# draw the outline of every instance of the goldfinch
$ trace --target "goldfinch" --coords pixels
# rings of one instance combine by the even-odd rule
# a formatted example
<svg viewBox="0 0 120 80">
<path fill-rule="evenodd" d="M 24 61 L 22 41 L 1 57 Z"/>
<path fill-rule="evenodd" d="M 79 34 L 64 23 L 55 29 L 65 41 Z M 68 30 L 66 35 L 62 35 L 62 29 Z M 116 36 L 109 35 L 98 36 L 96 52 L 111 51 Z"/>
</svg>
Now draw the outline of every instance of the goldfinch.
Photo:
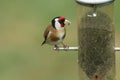
<svg viewBox="0 0 120 80">
<path fill-rule="evenodd" d="M 41 45 L 42 47 L 43 44 L 47 44 L 54 45 L 56 49 L 60 47 L 57 46 L 60 44 L 62 44 L 64 48 L 69 47 L 63 43 L 63 39 L 64 39 L 66 35 L 66 31 L 65 26 L 66 24 L 69 25 L 72 23 L 64 17 L 62 16 L 60 16 L 58 17 L 53 18 L 50 25 L 47 25 L 49 26 L 45 29 L 44 36 L 44 40 Z"/>
</svg>

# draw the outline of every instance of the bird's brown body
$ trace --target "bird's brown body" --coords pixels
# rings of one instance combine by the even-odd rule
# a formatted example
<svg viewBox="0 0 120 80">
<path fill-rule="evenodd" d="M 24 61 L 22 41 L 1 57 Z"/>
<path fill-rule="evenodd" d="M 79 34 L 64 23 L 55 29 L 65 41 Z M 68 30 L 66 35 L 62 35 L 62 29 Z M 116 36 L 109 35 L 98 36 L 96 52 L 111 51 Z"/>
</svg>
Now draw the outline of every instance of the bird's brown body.
<svg viewBox="0 0 120 80">
<path fill-rule="evenodd" d="M 44 37 L 46 42 L 45 43 L 52 45 L 56 45 L 62 42 L 65 37 L 66 33 L 66 32 L 65 28 L 64 28 L 60 30 L 56 30 L 56 29 L 51 26 L 53 25 L 49 25 L 46 29 L 44 33 Z"/>
</svg>

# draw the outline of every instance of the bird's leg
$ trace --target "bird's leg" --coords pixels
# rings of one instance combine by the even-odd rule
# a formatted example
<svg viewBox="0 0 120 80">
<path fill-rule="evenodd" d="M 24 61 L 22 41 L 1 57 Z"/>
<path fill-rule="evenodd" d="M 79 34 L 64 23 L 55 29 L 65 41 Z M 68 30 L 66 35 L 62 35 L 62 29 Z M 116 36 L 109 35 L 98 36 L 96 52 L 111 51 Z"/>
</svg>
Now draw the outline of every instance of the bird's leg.
<svg viewBox="0 0 120 80">
<path fill-rule="evenodd" d="M 55 47 L 57 50 L 59 48 L 56 44 Z"/>
<path fill-rule="evenodd" d="M 62 41 L 63 48 L 64 47 L 65 48 L 69 48 L 69 46 L 64 44 Z"/>
</svg>

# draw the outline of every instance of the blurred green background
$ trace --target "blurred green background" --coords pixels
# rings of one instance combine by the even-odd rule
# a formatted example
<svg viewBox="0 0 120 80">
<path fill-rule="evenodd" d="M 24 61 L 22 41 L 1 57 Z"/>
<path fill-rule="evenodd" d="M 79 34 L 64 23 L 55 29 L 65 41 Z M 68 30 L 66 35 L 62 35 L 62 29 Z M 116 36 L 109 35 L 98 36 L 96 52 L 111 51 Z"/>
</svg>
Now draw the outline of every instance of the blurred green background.
<svg viewBox="0 0 120 80">
<path fill-rule="evenodd" d="M 77 44 L 77 15 L 76 17 L 77 8 L 76 4 L 74 0 L 47 0 L 49 1 L 41 0 L 0 0 L 0 80 L 78 80 L 78 75 L 77 56 L 77 52 L 73 51 L 74 52 L 67 52 L 53 51 L 53 46 L 51 46 L 45 45 L 41 47 L 41 44 L 44 39 L 43 38 L 43 34 L 44 30 L 51 20 L 53 18 L 60 15 L 64 16 L 73 23 L 69 26 L 66 26 L 67 31 L 67 35 L 64 41 L 66 43 L 70 46 L 76 46 Z M 120 46 L 120 14 L 119 5 L 120 1 L 116 0 L 115 5 L 115 17 L 116 37 L 116 46 Z M 119 73 L 120 75 L 120 68 L 119 70 L 120 64 L 120 52 L 118 53 L 117 51 L 116 56 L 116 69 L 117 80 L 119 80 L 120 78 Z"/>
</svg>

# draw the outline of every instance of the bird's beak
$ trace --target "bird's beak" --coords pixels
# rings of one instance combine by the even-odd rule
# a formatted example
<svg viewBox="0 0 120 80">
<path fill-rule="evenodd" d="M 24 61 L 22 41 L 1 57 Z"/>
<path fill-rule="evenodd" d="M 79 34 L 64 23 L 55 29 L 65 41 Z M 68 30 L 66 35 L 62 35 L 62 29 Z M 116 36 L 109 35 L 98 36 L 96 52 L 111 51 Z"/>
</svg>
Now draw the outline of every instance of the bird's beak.
<svg viewBox="0 0 120 80">
<path fill-rule="evenodd" d="M 70 21 L 66 19 L 64 23 L 65 24 L 70 25 L 72 23 Z"/>
</svg>

